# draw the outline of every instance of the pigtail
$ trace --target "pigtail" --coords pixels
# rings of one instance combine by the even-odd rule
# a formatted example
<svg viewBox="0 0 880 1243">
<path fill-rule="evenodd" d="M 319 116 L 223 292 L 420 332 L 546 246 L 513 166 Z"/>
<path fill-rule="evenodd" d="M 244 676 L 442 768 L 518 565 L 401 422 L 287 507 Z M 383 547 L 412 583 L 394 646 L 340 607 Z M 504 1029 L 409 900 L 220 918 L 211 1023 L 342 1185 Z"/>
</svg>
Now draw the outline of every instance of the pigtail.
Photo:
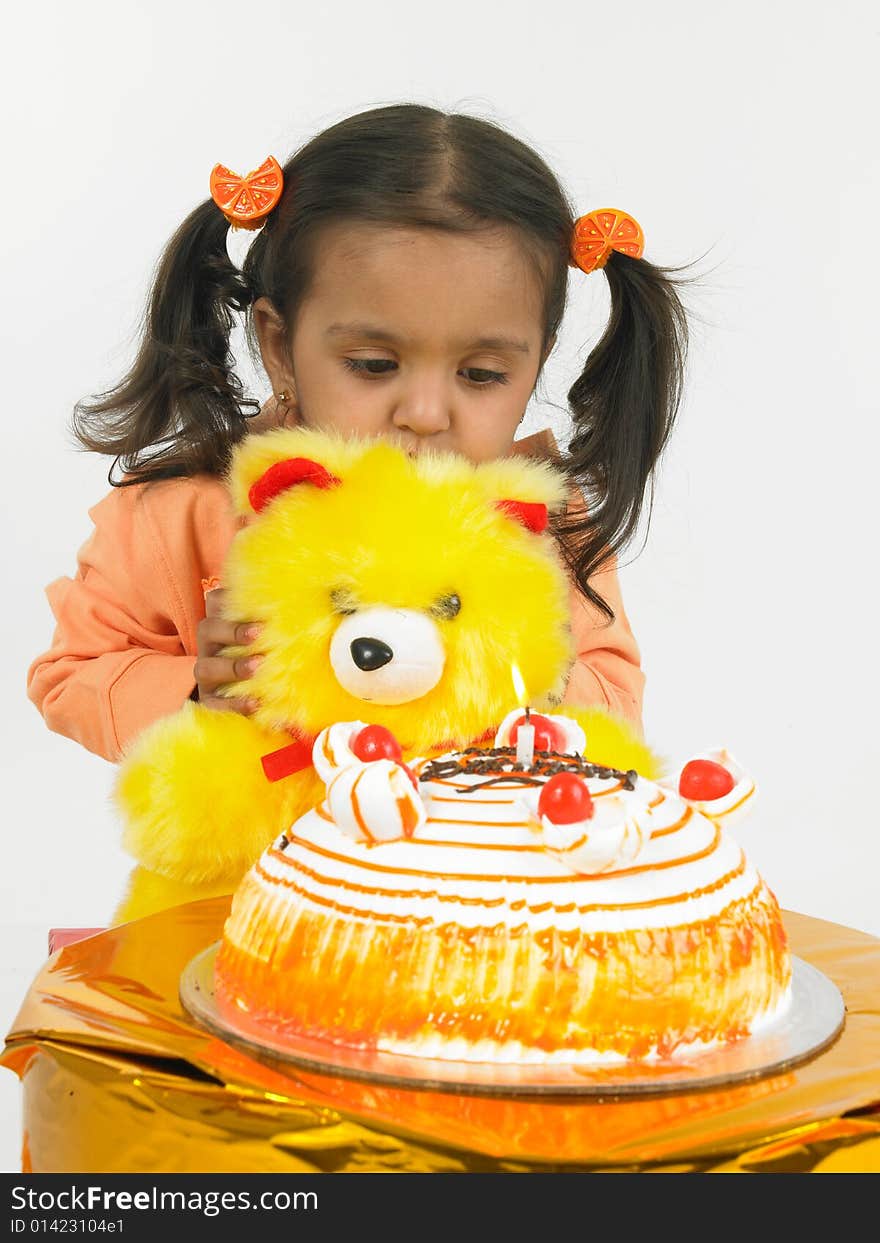
<svg viewBox="0 0 880 1243">
<path fill-rule="evenodd" d="M 210 198 L 188 216 L 167 244 L 159 263 L 142 323 L 141 345 L 131 370 L 116 387 L 74 407 L 73 433 L 85 449 L 115 456 L 107 479 L 115 486 L 204 472 L 217 476 L 226 470 L 233 446 L 247 431 L 247 406 L 258 412 L 260 403 L 244 397 L 241 383 L 233 372 L 229 344 L 234 312 L 243 312 L 254 299 L 240 271 L 231 263 L 226 250 L 227 220 Z M 118 464 L 126 474 L 120 481 L 111 477 Z"/>
<path fill-rule="evenodd" d="M 570 572 L 582 593 L 611 621 L 615 614 L 588 581 L 631 539 L 637 529 L 646 495 L 650 498 L 651 474 L 669 437 L 682 394 L 688 337 L 686 313 L 671 275 L 683 269 L 667 269 L 613 251 L 604 268 L 610 287 L 611 302 L 609 323 L 568 394 L 574 429 L 565 466 L 573 483 L 582 490 L 587 508 L 573 507 L 556 521 L 555 531 Z"/>
</svg>

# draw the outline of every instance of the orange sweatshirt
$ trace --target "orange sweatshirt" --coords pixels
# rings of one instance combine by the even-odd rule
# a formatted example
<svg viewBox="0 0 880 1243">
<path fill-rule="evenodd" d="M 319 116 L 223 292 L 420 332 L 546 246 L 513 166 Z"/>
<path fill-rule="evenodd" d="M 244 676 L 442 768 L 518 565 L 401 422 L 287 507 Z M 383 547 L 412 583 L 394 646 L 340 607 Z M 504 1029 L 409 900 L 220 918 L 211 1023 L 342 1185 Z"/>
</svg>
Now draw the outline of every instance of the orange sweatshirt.
<svg viewBox="0 0 880 1243">
<path fill-rule="evenodd" d="M 153 721 L 178 709 L 193 692 L 198 623 L 205 615 L 203 580 L 222 576 L 224 557 L 238 525 L 222 479 L 198 476 L 115 488 L 88 512 L 95 530 L 79 552 L 76 574 L 54 580 L 45 591 L 57 624 L 50 648 L 31 662 L 27 676 L 27 692 L 51 730 L 63 734 L 110 761 L 117 761 L 127 743 Z M 639 650 L 625 614 L 614 564 L 594 578 L 595 587 L 616 613 L 615 621 L 609 626 L 574 587 L 571 596 L 572 626 L 578 653 L 565 696 L 566 702 L 607 707 L 641 726 L 643 683 Z M 514 452 L 543 455 L 555 447 L 548 432 L 516 442 Z"/>
</svg>

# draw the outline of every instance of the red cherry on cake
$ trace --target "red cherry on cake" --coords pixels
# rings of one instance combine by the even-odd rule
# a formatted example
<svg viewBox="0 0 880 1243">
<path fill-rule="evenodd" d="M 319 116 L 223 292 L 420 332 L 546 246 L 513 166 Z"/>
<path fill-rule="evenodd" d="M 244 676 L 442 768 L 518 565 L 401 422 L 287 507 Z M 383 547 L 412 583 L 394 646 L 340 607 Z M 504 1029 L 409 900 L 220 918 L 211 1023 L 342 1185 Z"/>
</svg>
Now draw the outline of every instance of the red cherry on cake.
<svg viewBox="0 0 880 1243">
<path fill-rule="evenodd" d="M 383 759 L 387 759 L 400 763 L 402 759 L 402 750 L 399 743 L 391 731 L 379 725 L 368 725 L 358 733 L 351 744 L 352 753 L 363 762 L 367 763 Z"/>
<path fill-rule="evenodd" d="M 679 794 L 686 799 L 700 801 L 710 801 L 723 797 L 733 789 L 735 783 L 732 775 L 726 768 L 714 761 L 706 759 L 695 759 L 688 762 L 681 771 L 679 782 Z"/>
<path fill-rule="evenodd" d="M 594 804 L 585 781 L 574 773 L 557 773 L 544 784 L 538 803 L 538 814 L 556 824 L 567 824 L 580 822 L 592 818 L 595 810 Z"/>
<path fill-rule="evenodd" d="M 510 728 L 510 745 L 516 746 L 519 727 L 528 723 L 535 728 L 534 751 L 562 751 L 565 745 L 565 738 L 564 733 L 558 725 L 543 715 L 531 713 L 527 722 L 525 715 L 516 720 Z"/>
</svg>

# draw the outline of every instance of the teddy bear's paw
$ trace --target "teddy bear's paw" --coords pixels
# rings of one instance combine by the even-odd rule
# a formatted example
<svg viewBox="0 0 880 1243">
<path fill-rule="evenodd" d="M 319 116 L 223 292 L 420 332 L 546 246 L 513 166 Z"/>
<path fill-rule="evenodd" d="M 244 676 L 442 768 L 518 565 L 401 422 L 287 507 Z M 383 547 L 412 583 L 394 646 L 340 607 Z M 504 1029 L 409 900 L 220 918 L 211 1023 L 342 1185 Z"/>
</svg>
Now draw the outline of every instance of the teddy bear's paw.
<svg viewBox="0 0 880 1243">
<path fill-rule="evenodd" d="M 586 738 L 585 756 L 590 762 L 624 770 L 634 769 L 645 778 L 653 780 L 660 776 L 666 766 L 664 758 L 643 741 L 635 726 L 623 718 L 598 707 L 578 707 L 566 704 L 560 711 L 577 722 L 584 731 Z"/>
<path fill-rule="evenodd" d="M 283 744 L 287 736 L 261 728 L 240 714 L 213 710 L 194 703 L 150 726 L 136 741 L 121 764 L 112 795 L 124 821 L 123 845 L 145 868 L 178 882 L 194 885 L 236 883 L 264 849 L 301 811 L 315 781 L 312 771 L 292 774 L 278 782 L 268 782 L 260 758 Z"/>
</svg>

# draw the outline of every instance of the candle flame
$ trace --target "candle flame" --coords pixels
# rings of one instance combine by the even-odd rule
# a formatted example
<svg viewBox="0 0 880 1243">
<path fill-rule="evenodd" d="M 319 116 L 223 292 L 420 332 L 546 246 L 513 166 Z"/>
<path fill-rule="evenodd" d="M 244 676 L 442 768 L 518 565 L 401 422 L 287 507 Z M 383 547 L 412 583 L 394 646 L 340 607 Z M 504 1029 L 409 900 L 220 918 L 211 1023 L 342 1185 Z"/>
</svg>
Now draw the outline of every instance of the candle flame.
<svg viewBox="0 0 880 1243">
<path fill-rule="evenodd" d="M 527 702 L 527 696 L 525 683 L 520 670 L 516 663 L 513 663 L 511 667 L 511 673 L 517 701 L 520 706 L 525 706 Z"/>
</svg>

